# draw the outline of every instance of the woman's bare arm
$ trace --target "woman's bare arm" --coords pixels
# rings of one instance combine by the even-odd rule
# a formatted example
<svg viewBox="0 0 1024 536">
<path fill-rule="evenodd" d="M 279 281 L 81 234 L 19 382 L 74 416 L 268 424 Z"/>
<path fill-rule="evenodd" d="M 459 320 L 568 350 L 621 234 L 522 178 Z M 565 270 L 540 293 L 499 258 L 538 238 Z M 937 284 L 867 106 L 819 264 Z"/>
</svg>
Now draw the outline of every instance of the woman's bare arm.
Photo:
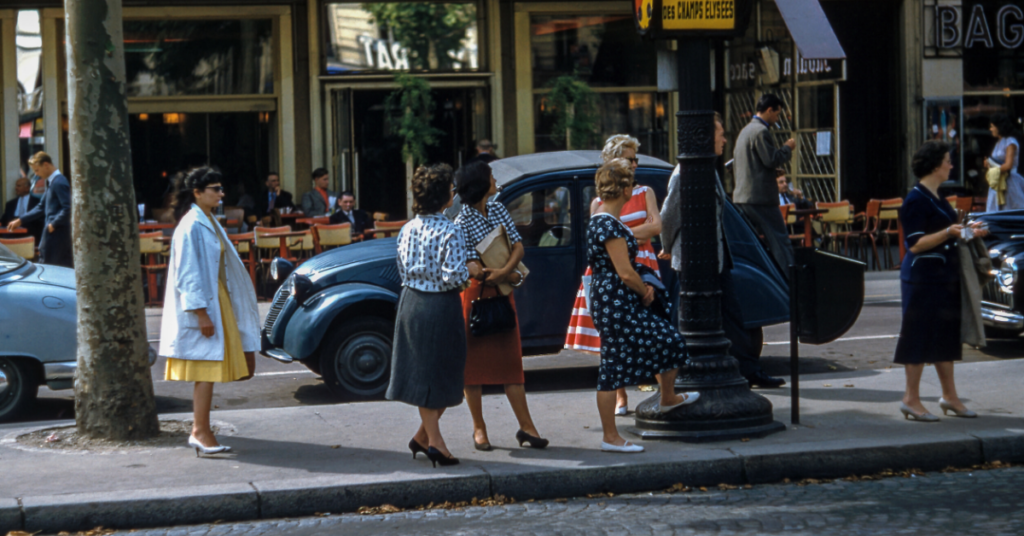
<svg viewBox="0 0 1024 536">
<path fill-rule="evenodd" d="M 646 206 L 646 210 L 648 217 L 645 223 L 632 228 L 633 233 L 637 240 L 647 241 L 661 233 L 662 224 L 659 210 L 657 206 L 656 196 L 651 188 L 647 188 L 645 195 Z"/>
<path fill-rule="evenodd" d="M 648 290 L 640 276 L 635 270 L 629 258 L 629 253 L 627 244 L 625 238 L 614 238 L 604 243 L 617 274 L 626 285 L 632 290 L 641 296 L 646 296 Z"/>
</svg>

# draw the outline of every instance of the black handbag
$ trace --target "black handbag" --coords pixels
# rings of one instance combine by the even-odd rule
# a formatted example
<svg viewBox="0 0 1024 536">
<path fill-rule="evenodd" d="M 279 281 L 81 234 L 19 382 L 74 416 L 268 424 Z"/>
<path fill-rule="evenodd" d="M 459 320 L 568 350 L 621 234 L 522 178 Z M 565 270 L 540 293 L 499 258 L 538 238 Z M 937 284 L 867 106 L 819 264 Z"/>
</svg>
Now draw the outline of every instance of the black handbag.
<svg viewBox="0 0 1024 536">
<path fill-rule="evenodd" d="M 508 296 L 498 295 L 493 297 L 479 298 L 472 302 L 470 314 L 470 330 L 473 336 L 479 337 L 511 331 L 516 328 L 516 315 Z"/>
</svg>

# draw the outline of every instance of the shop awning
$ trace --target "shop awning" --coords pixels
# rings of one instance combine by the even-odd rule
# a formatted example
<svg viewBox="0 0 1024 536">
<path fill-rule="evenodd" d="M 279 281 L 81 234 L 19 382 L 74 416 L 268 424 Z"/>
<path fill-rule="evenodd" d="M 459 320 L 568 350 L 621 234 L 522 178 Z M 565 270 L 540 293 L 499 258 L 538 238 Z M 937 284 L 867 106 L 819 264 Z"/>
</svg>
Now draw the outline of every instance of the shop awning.
<svg viewBox="0 0 1024 536">
<path fill-rule="evenodd" d="M 32 122 L 29 122 L 21 124 L 19 133 L 19 137 L 23 139 L 32 138 L 32 126 L 33 126 Z"/>
<path fill-rule="evenodd" d="M 789 31 L 798 47 L 801 57 L 808 59 L 845 59 L 846 55 L 833 30 L 818 0 L 775 0 Z"/>
</svg>

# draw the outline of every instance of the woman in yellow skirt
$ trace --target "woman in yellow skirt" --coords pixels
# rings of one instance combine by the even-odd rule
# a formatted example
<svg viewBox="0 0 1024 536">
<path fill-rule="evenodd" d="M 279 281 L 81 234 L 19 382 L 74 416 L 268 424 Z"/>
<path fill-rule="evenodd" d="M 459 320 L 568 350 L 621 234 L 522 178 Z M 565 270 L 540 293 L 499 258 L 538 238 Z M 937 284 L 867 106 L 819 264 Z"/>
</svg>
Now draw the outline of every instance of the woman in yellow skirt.
<svg viewBox="0 0 1024 536">
<path fill-rule="evenodd" d="M 206 167 L 190 172 L 179 187 L 176 210 L 179 223 L 175 230 L 168 265 L 168 275 L 161 330 L 160 355 L 167 358 L 165 378 L 171 381 L 195 382 L 193 403 L 194 419 L 189 444 L 199 454 L 213 454 L 229 451 L 230 447 L 220 445 L 209 426 L 214 383 L 251 379 L 255 366 L 255 353 L 260 342 L 256 298 L 249 276 L 225 232 L 212 215 L 224 195 L 220 173 Z"/>
</svg>

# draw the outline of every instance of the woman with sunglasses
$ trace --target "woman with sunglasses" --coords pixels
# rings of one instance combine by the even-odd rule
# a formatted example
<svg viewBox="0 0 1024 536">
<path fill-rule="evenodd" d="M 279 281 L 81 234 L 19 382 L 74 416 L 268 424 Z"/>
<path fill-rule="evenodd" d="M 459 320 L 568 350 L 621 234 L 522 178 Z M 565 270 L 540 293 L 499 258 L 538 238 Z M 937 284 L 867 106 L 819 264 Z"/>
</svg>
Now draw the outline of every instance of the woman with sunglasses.
<svg viewBox="0 0 1024 536">
<path fill-rule="evenodd" d="M 229 451 L 230 447 L 220 445 L 209 426 L 214 383 L 251 379 L 255 366 L 255 353 L 260 344 L 257 302 L 251 280 L 226 233 L 212 214 L 224 196 L 221 174 L 207 166 L 190 171 L 181 183 L 176 198 L 175 215 L 178 222 L 172 240 L 162 321 L 159 355 L 167 358 L 165 380 L 194 382 L 193 402 L 194 420 L 188 443 L 199 454 L 215 454 Z"/>
<path fill-rule="evenodd" d="M 622 208 L 621 221 L 629 227 L 637 241 L 639 247 L 636 262 L 648 268 L 660 278 L 657 255 L 651 244 L 651 238 L 660 234 L 662 223 L 654 191 L 648 187 L 637 184 L 634 177 L 631 197 Z M 601 342 L 591 316 L 587 300 L 587 289 L 593 272 L 588 265 L 575 301 L 565 344 L 565 348 L 597 353 L 601 352 Z M 607 163 L 617 158 L 621 158 L 629 162 L 634 173 L 638 166 L 638 149 L 641 143 L 634 137 L 623 134 L 611 136 L 606 142 L 601 154 L 603 162 Z M 616 404 L 615 415 L 622 416 L 627 415 L 628 399 L 625 387 L 616 390 Z M 595 214 L 602 203 L 601 199 L 595 194 L 590 207 L 590 214 Z"/>
</svg>

